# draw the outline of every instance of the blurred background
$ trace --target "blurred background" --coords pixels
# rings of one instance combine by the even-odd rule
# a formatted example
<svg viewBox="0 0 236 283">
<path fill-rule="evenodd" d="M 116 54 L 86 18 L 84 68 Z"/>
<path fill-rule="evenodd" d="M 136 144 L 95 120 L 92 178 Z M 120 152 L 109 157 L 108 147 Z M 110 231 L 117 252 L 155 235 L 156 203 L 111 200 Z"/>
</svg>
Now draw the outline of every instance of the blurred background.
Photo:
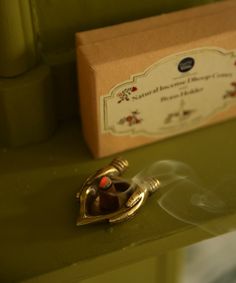
<svg viewBox="0 0 236 283">
<path fill-rule="evenodd" d="M 45 61 L 52 67 L 52 71 L 56 81 L 56 88 L 58 99 L 59 114 L 61 118 L 68 118 L 77 113 L 77 108 L 75 108 L 75 102 L 77 94 L 77 90 L 75 60 L 75 33 L 77 32 L 115 24 L 170 12 L 194 6 L 215 2 L 217 0 L 157 0 L 159 1 L 151 0 L 142 1 L 128 0 L 111 1 L 107 0 L 93 0 L 89 1 L 83 0 L 67 0 L 67 2 L 54 0 L 32 0 L 32 4 L 34 13 L 34 19 L 37 32 L 38 44 L 40 45 L 40 49 Z M 63 77 L 63 81 L 57 79 Z"/>
</svg>

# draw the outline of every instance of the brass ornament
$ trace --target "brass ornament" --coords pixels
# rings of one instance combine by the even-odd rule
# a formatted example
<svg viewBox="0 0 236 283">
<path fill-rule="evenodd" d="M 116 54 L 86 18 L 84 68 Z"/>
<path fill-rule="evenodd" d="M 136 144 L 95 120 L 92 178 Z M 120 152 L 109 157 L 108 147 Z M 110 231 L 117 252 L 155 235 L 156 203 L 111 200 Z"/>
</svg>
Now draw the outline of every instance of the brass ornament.
<svg viewBox="0 0 236 283">
<path fill-rule="evenodd" d="M 107 166 L 99 170 L 89 177 L 84 183 L 80 191 L 76 196 L 79 201 L 80 207 L 79 216 L 77 220 L 77 226 L 104 221 L 111 223 L 116 223 L 128 220 L 134 216 L 150 195 L 156 191 L 160 187 L 160 183 L 157 178 L 153 177 L 144 178 L 139 184 L 133 183 L 121 178 L 121 175 L 125 172 L 129 165 L 127 160 L 122 158 L 116 158 Z"/>
</svg>

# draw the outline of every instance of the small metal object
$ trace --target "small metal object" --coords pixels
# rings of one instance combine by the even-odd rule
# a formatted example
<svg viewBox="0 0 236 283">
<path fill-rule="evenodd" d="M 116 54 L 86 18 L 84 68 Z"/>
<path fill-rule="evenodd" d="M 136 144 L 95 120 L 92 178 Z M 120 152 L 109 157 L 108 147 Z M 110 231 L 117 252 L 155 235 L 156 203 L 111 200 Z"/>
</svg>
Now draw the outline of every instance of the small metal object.
<svg viewBox="0 0 236 283">
<path fill-rule="evenodd" d="M 80 205 L 80 214 L 77 220 L 77 226 L 104 221 L 111 223 L 115 223 L 127 220 L 133 217 L 137 211 L 144 203 L 150 194 L 154 193 L 160 186 L 160 182 L 154 177 L 143 178 L 138 184 L 126 180 L 120 177 L 128 167 L 128 161 L 122 158 L 116 158 L 107 166 L 99 170 L 85 181 L 80 191 L 76 196 L 78 198 Z"/>
</svg>

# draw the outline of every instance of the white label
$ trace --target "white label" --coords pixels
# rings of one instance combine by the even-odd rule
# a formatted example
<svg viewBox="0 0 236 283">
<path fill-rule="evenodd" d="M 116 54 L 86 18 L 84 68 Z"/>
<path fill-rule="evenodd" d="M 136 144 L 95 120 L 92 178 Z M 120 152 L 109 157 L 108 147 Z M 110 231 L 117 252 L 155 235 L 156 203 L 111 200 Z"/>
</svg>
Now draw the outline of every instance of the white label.
<svg viewBox="0 0 236 283">
<path fill-rule="evenodd" d="M 203 123 L 209 118 L 214 118 L 214 116 L 236 103 L 236 51 L 227 52 L 218 48 L 205 48 L 203 49 L 198 49 L 164 58 L 150 67 L 142 73 L 133 75 L 130 80 L 122 82 L 114 87 L 107 95 L 101 97 L 101 119 L 103 132 L 108 132 L 117 135 L 155 135 L 166 134 L 181 131 L 189 127 L 195 127 Z"/>
</svg>

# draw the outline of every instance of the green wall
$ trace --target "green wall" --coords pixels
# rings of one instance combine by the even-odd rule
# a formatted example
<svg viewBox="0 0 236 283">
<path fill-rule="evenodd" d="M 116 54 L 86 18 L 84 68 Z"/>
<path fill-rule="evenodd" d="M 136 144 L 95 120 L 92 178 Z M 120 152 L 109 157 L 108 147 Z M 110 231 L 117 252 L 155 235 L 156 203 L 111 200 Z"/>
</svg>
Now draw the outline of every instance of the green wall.
<svg viewBox="0 0 236 283">
<path fill-rule="evenodd" d="M 214 0 L 147 0 L 143 1 L 127 0 L 112 1 L 108 0 L 69 0 L 65 1 L 51 0 L 31 0 L 33 1 L 38 19 L 38 26 L 40 33 L 40 38 L 42 42 L 42 46 L 45 51 L 66 50 L 74 47 L 74 33 L 78 31 L 85 30 L 132 20 L 150 16 L 188 7 L 207 3 L 214 2 Z"/>
</svg>

